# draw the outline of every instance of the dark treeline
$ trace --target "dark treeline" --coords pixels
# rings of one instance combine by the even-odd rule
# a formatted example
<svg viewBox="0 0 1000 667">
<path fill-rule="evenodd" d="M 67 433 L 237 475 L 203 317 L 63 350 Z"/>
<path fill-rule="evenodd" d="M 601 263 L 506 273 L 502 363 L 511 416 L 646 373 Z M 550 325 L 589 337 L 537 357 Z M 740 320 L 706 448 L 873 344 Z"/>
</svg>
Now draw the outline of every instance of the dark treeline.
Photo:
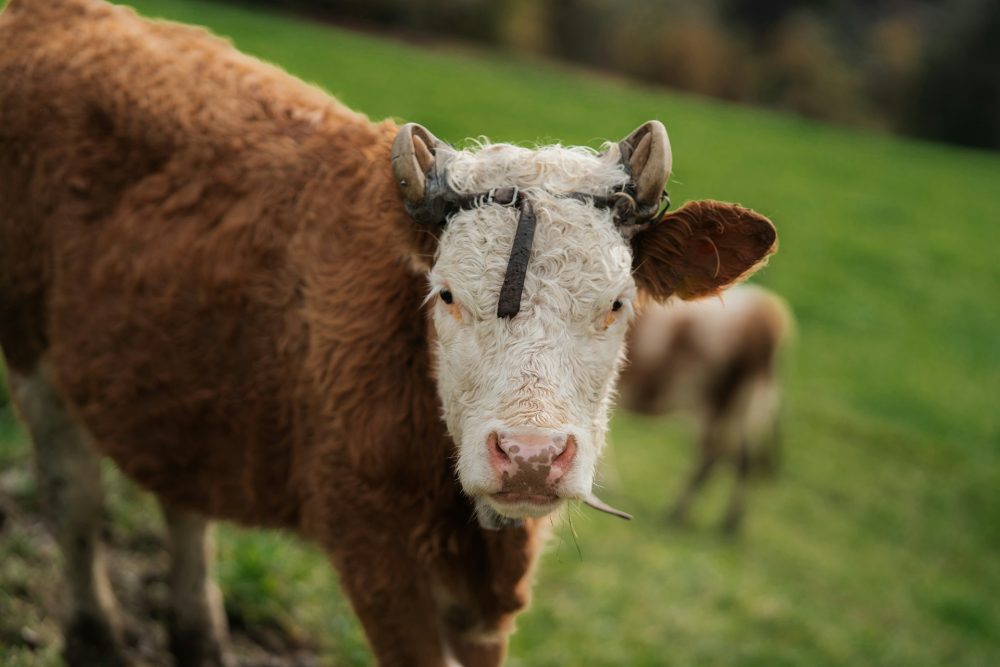
<svg viewBox="0 0 1000 667">
<path fill-rule="evenodd" d="M 325 17 L 356 20 L 430 36 L 470 39 L 521 52 L 537 53 L 614 71 L 704 95 L 787 110 L 828 121 L 883 129 L 969 146 L 1000 149 L 1000 0 L 284 0 L 270 1 Z"/>
</svg>

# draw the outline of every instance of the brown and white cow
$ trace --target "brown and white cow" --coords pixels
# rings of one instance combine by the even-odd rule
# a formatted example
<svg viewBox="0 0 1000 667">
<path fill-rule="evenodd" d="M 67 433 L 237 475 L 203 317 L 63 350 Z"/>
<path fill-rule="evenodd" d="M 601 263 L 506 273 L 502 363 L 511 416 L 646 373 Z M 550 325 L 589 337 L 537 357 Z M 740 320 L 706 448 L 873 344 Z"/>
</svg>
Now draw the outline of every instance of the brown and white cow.
<svg viewBox="0 0 1000 667">
<path fill-rule="evenodd" d="M 490 146 L 455 151 L 419 126 L 372 122 L 282 72 L 241 54 L 199 29 L 139 19 L 129 10 L 94 0 L 11 0 L 0 19 L 0 337 L 14 398 L 36 446 L 40 489 L 65 557 L 68 581 L 67 656 L 72 664 L 108 664 L 122 658 L 119 620 L 101 558 L 99 455 L 106 456 L 161 500 L 173 542 L 171 644 L 182 665 L 223 663 L 225 621 L 208 578 L 208 518 L 289 529 L 323 547 L 337 569 L 380 665 L 497 665 L 503 658 L 515 614 L 526 606 L 542 518 L 574 499 L 592 502 L 593 472 L 604 446 L 607 415 L 636 294 L 694 296 L 715 291 L 754 270 L 776 247 L 775 229 L 764 217 L 737 206 L 702 201 L 662 215 L 661 200 L 671 163 L 664 126 L 653 120 L 600 154 L 585 148 Z"/>
<path fill-rule="evenodd" d="M 684 521 L 694 497 L 718 462 L 731 462 L 737 474 L 723 526 L 730 533 L 739 529 L 744 515 L 747 480 L 753 468 L 772 471 L 777 463 L 777 432 L 781 390 L 778 365 L 780 354 L 790 337 L 794 323 L 787 303 L 770 290 L 754 285 L 740 285 L 725 291 L 719 297 L 687 302 L 677 299 L 648 304 L 633 324 L 628 337 L 628 362 L 619 380 L 620 405 L 628 410 L 653 415 L 681 412 L 694 416 L 700 429 L 697 461 L 670 515 L 676 521 Z"/>
</svg>

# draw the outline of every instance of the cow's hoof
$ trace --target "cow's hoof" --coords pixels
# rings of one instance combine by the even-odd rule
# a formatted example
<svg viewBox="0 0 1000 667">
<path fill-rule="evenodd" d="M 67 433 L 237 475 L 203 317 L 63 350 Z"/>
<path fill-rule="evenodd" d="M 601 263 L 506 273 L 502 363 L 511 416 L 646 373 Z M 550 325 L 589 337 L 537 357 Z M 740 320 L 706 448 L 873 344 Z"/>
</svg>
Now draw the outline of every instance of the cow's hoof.
<svg viewBox="0 0 1000 667">
<path fill-rule="evenodd" d="M 68 667 L 90 667 L 94 665 L 106 665 L 110 667 L 129 667 L 132 663 L 125 657 L 119 635 L 106 620 L 90 614 L 80 614 L 75 617 L 65 629 L 64 657 Z"/>
<path fill-rule="evenodd" d="M 174 656 L 177 665 L 187 667 L 232 667 L 235 663 L 226 649 L 224 642 L 219 639 L 206 629 L 180 628 L 171 623 L 169 629 L 170 650 Z"/>
</svg>

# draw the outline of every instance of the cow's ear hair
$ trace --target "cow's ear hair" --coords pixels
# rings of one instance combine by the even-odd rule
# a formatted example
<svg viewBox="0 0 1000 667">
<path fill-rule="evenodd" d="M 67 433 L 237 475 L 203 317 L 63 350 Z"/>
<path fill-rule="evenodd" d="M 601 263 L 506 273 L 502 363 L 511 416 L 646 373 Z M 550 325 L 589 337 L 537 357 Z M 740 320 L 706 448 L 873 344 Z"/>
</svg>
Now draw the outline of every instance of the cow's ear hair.
<svg viewBox="0 0 1000 667">
<path fill-rule="evenodd" d="M 767 259 L 777 248 L 777 235 L 773 224 L 765 217 L 753 211 L 734 204 L 706 200 L 689 202 L 675 212 L 665 214 L 661 220 L 632 238 L 634 276 L 639 287 L 661 302 L 672 295 L 688 299 L 714 294 L 729 285 L 745 278 L 764 265 Z"/>
</svg>

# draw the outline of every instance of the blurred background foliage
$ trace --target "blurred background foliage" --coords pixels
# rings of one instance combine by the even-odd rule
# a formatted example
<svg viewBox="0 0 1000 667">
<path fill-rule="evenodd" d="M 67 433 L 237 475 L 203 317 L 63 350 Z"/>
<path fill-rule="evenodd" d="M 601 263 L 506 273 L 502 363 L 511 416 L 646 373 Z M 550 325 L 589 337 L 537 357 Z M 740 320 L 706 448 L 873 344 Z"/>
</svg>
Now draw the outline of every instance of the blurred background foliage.
<svg viewBox="0 0 1000 667">
<path fill-rule="evenodd" d="M 657 84 L 741 103 L 762 105 L 834 122 L 879 129 L 970 146 L 1000 149 L 1000 1 L 986 0 L 256 0 L 312 14 L 400 30 L 425 37 L 474 40 L 520 53 L 541 54 L 624 74 Z"/>
</svg>

